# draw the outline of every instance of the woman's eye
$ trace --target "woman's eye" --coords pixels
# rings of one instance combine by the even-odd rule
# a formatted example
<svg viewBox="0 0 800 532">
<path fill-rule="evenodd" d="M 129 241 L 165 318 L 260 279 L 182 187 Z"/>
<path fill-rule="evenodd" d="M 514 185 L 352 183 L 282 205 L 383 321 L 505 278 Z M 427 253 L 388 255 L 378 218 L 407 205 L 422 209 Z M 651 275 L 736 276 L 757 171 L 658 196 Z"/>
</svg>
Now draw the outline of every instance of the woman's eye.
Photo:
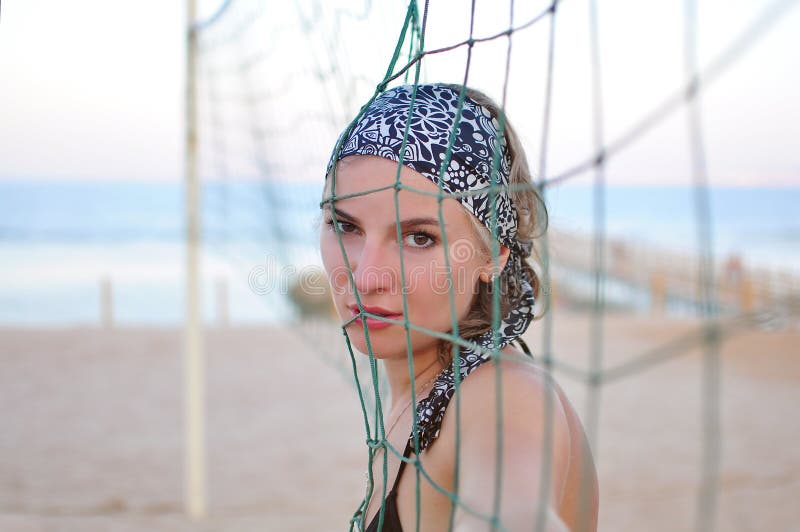
<svg viewBox="0 0 800 532">
<path fill-rule="evenodd" d="M 326 220 L 326 224 L 333 230 L 335 231 L 337 230 L 342 233 L 350 233 L 354 232 L 356 228 L 353 224 L 339 220 L 335 222 L 332 218 Z"/>
<path fill-rule="evenodd" d="M 436 243 L 435 239 L 430 235 L 426 233 L 420 232 L 415 232 L 407 235 L 404 241 L 404 245 L 417 248 L 426 248 L 431 246 Z"/>
</svg>

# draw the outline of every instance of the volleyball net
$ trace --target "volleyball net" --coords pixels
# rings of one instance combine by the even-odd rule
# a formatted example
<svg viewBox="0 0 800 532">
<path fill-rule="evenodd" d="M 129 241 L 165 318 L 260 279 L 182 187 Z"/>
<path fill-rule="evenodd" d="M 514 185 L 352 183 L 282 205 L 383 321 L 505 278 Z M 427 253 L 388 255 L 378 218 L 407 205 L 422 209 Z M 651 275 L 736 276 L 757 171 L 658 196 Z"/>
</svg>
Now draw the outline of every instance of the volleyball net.
<svg viewBox="0 0 800 532">
<path fill-rule="evenodd" d="M 591 231 L 581 239 L 567 234 L 543 234 L 536 242 L 535 266 L 544 287 L 537 309 L 541 341 L 533 356 L 548 369 L 585 387 L 582 419 L 592 448 L 596 446 L 604 385 L 641 374 L 692 349 L 702 349 L 702 455 L 694 521 L 695 530 L 714 530 L 721 453 L 720 388 L 720 342 L 741 330 L 774 322 L 778 314 L 797 312 L 789 295 L 798 293 L 796 285 L 767 288 L 769 302 L 731 300 L 719 278 L 723 275 L 715 250 L 701 103 L 706 91 L 785 17 L 796 2 L 774 0 L 746 23 L 733 40 L 703 61 L 698 51 L 698 4 L 687 0 L 677 15 L 684 34 L 667 52 L 677 56 L 670 85 L 617 121 L 606 106 L 608 76 L 603 64 L 603 4 L 592 0 L 581 15 L 571 0 L 544 2 L 395 2 L 298 1 L 279 3 L 226 0 L 218 12 L 193 28 L 199 38 L 200 168 L 207 189 L 203 214 L 209 217 L 204 243 L 217 256 L 231 264 L 274 313 L 291 317 L 286 328 L 312 344 L 355 385 L 364 418 L 369 478 L 364 500 L 350 520 L 350 530 L 362 527 L 366 503 L 374 496 L 384 499 L 392 479 L 386 477 L 389 452 L 403 461 L 402 452 L 387 441 L 384 423 L 386 384 L 373 353 L 355 354 L 344 327 L 335 320 L 318 255 L 316 226 L 320 201 L 335 202 L 336 196 L 322 197 L 325 163 L 339 134 L 370 99 L 398 83 L 444 82 L 476 87 L 494 97 L 518 128 L 535 178 L 532 185 L 548 204 L 551 191 L 570 182 L 585 181 Z M 609 288 L 637 272 L 622 273 L 615 241 L 609 237 L 607 191 L 614 164 L 666 123 L 680 121 L 687 167 L 682 177 L 691 190 L 695 250 L 683 264 L 690 312 L 699 318 L 694 329 L 619 363 L 608 363 L 604 352 Z M 560 314 L 553 298 L 570 291 L 569 284 L 582 285 L 582 300 L 591 317 L 585 367 L 560 356 L 551 331 Z M 459 498 L 458 489 L 438 487 L 416 457 L 411 459 L 416 485 L 416 515 L 420 508 L 420 486 L 426 482 L 452 501 L 451 530 L 458 512 L 471 513 L 501 531 L 499 494 L 490 513 L 478 511 Z M 635 281 L 648 287 L 650 300 L 669 297 L 656 276 Z M 556 76 L 575 76 L 576 85 L 559 94 L 553 87 Z M 542 490 L 539 515 L 531 530 L 544 530 L 547 490 Z M 405 330 L 441 335 L 404 318 Z M 458 348 L 476 346 L 455 335 L 443 335 Z M 552 418 L 545 416 L 545 448 L 551 446 Z M 375 493 L 374 471 L 383 471 L 383 493 Z M 540 485 L 549 485 L 550 465 L 545 464 Z M 589 501 L 587 491 L 581 490 L 578 514 Z M 494 461 L 498 472 L 503 459 L 499 446 Z M 503 478 L 494 478 L 492 488 L 497 495 Z M 499 310 L 500 290 L 494 290 L 494 309 Z M 347 345 L 348 358 L 331 345 Z M 409 375 L 415 375 L 409 348 Z M 382 462 L 372 466 L 380 449 Z M 574 134 L 578 123 L 584 135 Z"/>
</svg>

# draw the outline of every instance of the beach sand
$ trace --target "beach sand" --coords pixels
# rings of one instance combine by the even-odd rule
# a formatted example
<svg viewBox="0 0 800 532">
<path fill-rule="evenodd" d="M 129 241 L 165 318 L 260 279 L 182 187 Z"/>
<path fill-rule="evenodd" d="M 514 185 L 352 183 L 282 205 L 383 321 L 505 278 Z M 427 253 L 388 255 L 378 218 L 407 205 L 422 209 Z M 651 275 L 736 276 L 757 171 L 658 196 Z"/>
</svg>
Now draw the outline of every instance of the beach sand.
<svg viewBox="0 0 800 532">
<path fill-rule="evenodd" d="M 0 329 L 0 531 L 271 531 L 344 530 L 363 493 L 366 458 L 364 422 L 341 334 L 331 327 L 317 325 L 289 328 L 257 326 L 207 330 L 208 517 L 194 522 L 183 516 L 182 342 L 180 329 L 122 328 Z M 672 359 L 601 386 L 597 395 L 587 395 L 587 385 L 558 370 L 554 373 L 582 416 L 589 396 L 599 401 L 599 424 L 595 452 L 601 487 L 600 529 L 606 531 L 662 531 L 693 530 L 701 471 L 704 400 L 702 351 L 695 347 Z M 800 521 L 800 444 L 800 422 L 795 410 L 800 401 L 800 332 L 744 329 L 723 342 L 720 359 L 722 442 L 716 530 L 796 530 Z M 647 350 L 698 330 L 696 322 L 621 315 L 605 316 L 603 364 L 611 367 Z M 560 360 L 587 368 L 590 332 L 588 317 L 560 312 L 554 321 L 554 351 Z M 535 353 L 540 352 L 543 323 L 538 321 L 525 336 Z"/>
</svg>

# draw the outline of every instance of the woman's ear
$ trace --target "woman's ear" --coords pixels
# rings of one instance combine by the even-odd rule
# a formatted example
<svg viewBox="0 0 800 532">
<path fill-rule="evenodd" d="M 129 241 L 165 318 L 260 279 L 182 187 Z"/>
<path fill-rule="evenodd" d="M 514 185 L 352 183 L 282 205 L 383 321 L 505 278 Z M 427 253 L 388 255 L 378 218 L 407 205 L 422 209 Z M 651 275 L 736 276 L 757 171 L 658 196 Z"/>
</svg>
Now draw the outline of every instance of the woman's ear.
<svg viewBox="0 0 800 532">
<path fill-rule="evenodd" d="M 491 258 L 490 258 L 488 263 L 480 273 L 480 280 L 487 283 L 491 281 L 493 272 L 499 275 L 504 268 L 510 255 L 510 248 L 509 248 L 501 244 L 499 246 L 499 253 L 497 259 L 497 269 L 494 268 L 495 261 Z"/>
<path fill-rule="evenodd" d="M 507 247 L 501 244 L 500 246 L 499 263 L 499 269 L 498 273 L 504 269 L 510 255 L 510 248 Z"/>
</svg>

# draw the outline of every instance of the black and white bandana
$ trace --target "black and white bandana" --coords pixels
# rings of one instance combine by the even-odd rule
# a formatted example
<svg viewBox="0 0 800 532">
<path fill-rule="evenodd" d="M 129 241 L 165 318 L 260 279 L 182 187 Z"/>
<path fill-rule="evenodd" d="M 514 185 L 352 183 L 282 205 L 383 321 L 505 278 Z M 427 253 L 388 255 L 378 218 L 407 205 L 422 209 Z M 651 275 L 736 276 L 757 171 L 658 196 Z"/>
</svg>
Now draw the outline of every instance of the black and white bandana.
<svg viewBox="0 0 800 532">
<path fill-rule="evenodd" d="M 411 168 L 438 185 L 442 176 L 441 188 L 446 195 L 467 191 L 479 193 L 457 197 L 461 204 L 491 230 L 492 224 L 490 185 L 494 179 L 494 203 L 497 221 L 495 235 L 498 241 L 510 249 L 510 255 L 500 275 L 506 283 L 519 285 L 519 295 L 494 334 L 490 331 L 470 340 L 476 347 L 461 348 L 459 370 L 461 380 L 490 358 L 491 351 L 501 349 L 524 332 L 533 318 L 534 292 L 531 279 L 523 265 L 523 259 L 531 255 L 532 243 L 518 241 L 516 210 L 508 193 L 510 159 L 504 137 L 498 135 L 499 124 L 487 109 L 468 98 L 464 100 L 459 123 L 452 145 L 450 159 L 446 161 L 448 147 L 458 111 L 459 92 L 449 87 L 434 85 L 416 85 L 406 85 L 392 88 L 377 96 L 354 123 L 343 134 L 328 164 L 326 175 L 338 160 L 351 155 L 377 155 L 400 163 Z M 447 405 L 456 391 L 454 368 L 451 364 L 439 374 L 429 395 L 417 404 L 419 452 L 427 448 L 438 436 Z M 405 146 L 402 140 L 407 126 L 409 130 Z M 413 431 L 408 442 L 415 448 Z M 495 152 L 499 152 L 499 161 L 494 162 Z"/>
</svg>

